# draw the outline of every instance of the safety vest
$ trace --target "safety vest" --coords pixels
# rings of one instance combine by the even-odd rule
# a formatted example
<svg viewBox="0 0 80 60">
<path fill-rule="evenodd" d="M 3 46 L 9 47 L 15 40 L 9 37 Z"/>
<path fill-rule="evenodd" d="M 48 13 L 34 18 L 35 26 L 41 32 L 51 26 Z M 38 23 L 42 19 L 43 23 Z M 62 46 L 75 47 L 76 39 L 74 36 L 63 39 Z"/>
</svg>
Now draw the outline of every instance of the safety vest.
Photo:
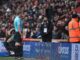
<svg viewBox="0 0 80 60">
<path fill-rule="evenodd" d="M 69 22 L 68 26 L 69 30 L 69 42 L 80 42 L 80 36 L 79 38 L 80 34 L 79 31 L 80 33 L 79 27 L 79 23 L 77 19 L 75 18 L 71 18 L 73 19 Z"/>
</svg>

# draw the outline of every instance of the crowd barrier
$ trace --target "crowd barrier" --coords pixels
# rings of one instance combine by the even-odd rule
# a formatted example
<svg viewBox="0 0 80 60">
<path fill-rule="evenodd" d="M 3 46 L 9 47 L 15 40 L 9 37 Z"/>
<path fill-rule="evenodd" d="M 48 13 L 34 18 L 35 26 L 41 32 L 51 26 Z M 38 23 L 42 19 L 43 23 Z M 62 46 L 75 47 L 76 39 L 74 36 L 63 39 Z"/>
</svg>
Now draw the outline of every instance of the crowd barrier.
<svg viewBox="0 0 80 60">
<path fill-rule="evenodd" d="M 35 58 L 36 60 L 40 59 L 38 60 L 80 60 L 80 44 L 76 43 L 49 43 L 45 42 L 47 43 L 43 42 L 24 42 L 24 52 L 23 56 L 27 58 Z"/>
<path fill-rule="evenodd" d="M 34 41 L 38 42 L 42 42 L 42 39 L 38 39 L 28 38 L 23 38 L 23 41 L 31 41 L 36 42 Z M 68 42 L 68 39 L 52 39 L 52 42 Z"/>
<path fill-rule="evenodd" d="M 4 46 L 3 41 L 0 41 L 0 56 L 4 56 L 2 57 L 6 56 L 10 56 L 9 55 L 5 47 Z"/>
<path fill-rule="evenodd" d="M 59 43 L 51 42 L 37 42 L 33 41 L 35 42 L 28 41 L 24 41 L 23 44 L 23 49 L 24 53 L 23 51 L 23 57 L 26 58 L 34 58 L 36 60 L 80 60 L 80 44 L 78 43 L 71 43 L 63 42 L 65 43 L 57 42 Z M 0 41 L 0 56 L 9 56 L 4 46 L 2 41 Z"/>
<path fill-rule="evenodd" d="M 24 43 L 24 41 L 29 41 L 33 42 L 37 41 L 35 42 L 42 42 L 42 39 L 38 39 L 28 38 L 24 38 L 22 39 Z M 68 39 L 52 39 L 52 42 L 68 42 Z M 5 41 L 6 38 L 0 38 L 0 41 Z"/>
</svg>

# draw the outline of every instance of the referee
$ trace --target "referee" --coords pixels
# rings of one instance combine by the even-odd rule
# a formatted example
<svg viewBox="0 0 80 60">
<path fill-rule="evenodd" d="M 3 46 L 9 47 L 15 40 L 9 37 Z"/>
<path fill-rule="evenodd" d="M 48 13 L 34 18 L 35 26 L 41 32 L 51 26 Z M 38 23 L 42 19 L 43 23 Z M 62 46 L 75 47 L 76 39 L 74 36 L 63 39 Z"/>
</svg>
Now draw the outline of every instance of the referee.
<svg viewBox="0 0 80 60">
<path fill-rule="evenodd" d="M 23 51 L 22 38 L 23 25 L 23 21 L 21 12 L 18 12 L 15 17 L 14 20 L 14 25 L 15 33 L 14 37 L 15 45 L 15 56 L 17 59 L 21 59 L 21 58 L 23 55 Z"/>
</svg>

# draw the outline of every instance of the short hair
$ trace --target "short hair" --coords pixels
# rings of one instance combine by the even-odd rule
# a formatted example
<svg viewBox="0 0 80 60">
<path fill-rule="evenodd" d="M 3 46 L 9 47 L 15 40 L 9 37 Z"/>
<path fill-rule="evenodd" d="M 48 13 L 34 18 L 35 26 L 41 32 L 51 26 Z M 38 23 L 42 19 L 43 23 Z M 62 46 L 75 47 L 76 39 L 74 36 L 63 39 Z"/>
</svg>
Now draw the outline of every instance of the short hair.
<svg viewBox="0 0 80 60">
<path fill-rule="evenodd" d="M 77 18 L 79 16 L 77 14 L 73 14 L 72 17 L 73 18 Z"/>
<path fill-rule="evenodd" d="M 21 13 L 21 11 L 20 10 L 16 10 L 16 15 L 22 14 Z"/>
</svg>

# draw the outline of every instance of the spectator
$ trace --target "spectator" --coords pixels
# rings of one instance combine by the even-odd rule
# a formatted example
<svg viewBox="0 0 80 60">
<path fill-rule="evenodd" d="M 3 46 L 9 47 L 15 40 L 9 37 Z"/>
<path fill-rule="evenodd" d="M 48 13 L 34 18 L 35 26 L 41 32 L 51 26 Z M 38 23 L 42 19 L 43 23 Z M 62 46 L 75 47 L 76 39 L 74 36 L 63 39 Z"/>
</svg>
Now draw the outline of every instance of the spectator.
<svg viewBox="0 0 80 60">
<path fill-rule="evenodd" d="M 26 32 L 26 38 L 30 38 L 31 36 L 31 29 L 29 27 Z"/>
<path fill-rule="evenodd" d="M 43 42 L 51 42 L 52 38 L 52 34 L 53 26 L 50 20 L 49 22 L 46 17 L 44 17 L 44 21 L 42 25 L 41 26 L 41 34 Z"/>
<path fill-rule="evenodd" d="M 6 29 L 3 25 L 0 31 L 0 38 L 5 38 L 6 36 Z"/>
<path fill-rule="evenodd" d="M 39 26 L 40 29 L 40 26 L 43 21 L 44 16 L 46 16 L 50 22 L 50 20 L 53 20 L 53 24 L 54 24 L 55 26 L 57 30 L 53 29 L 53 32 L 56 33 L 55 36 L 57 34 L 56 31 L 59 31 L 61 30 L 57 27 L 59 26 L 56 26 L 55 24 L 58 24 L 61 19 L 62 21 L 60 22 L 64 22 L 63 19 L 63 18 L 66 14 L 67 12 L 68 16 L 72 16 L 71 15 L 71 11 L 74 11 L 75 8 L 79 6 L 78 2 L 77 2 L 74 0 L 5 0 L 1 1 L 2 3 L 0 6 L 0 14 L 1 12 L 0 17 L 1 17 L 0 21 L 1 19 L 0 24 L 1 22 L 0 26 L 3 24 L 8 25 L 8 22 L 11 26 L 10 29 L 14 28 L 13 27 L 13 24 L 12 24 L 15 17 L 15 14 L 17 10 L 19 12 L 20 11 L 24 13 L 25 12 L 24 16 L 25 15 L 26 15 L 24 21 L 25 19 L 25 23 L 28 22 L 30 24 L 29 27 L 31 31 L 31 34 L 37 27 L 35 26 Z M 62 25 L 61 28 L 62 30 L 61 31 L 64 30 L 65 30 L 65 28 L 66 26 L 63 27 Z M 60 34 L 62 38 L 62 34 L 63 32 L 59 32 L 62 33 Z M 67 32 L 64 34 L 67 35 Z M 71 17 L 68 18 L 70 19 Z M 65 21 L 65 23 L 64 26 L 66 23 Z"/>
</svg>

